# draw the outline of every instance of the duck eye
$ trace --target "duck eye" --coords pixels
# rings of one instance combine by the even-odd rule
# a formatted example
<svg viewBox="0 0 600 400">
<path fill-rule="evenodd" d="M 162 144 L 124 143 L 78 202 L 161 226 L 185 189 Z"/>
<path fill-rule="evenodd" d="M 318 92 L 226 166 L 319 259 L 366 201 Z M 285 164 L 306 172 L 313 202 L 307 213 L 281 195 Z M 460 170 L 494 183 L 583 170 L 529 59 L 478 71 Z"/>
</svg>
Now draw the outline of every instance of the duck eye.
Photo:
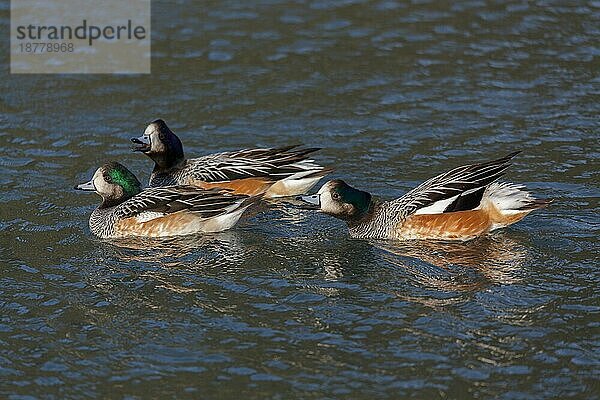
<svg viewBox="0 0 600 400">
<path fill-rule="evenodd" d="M 110 175 L 106 175 L 105 177 L 104 175 L 104 180 L 108 183 L 112 183 L 112 177 Z"/>
<path fill-rule="evenodd" d="M 338 200 L 340 200 L 340 196 L 339 193 L 335 192 L 332 193 L 332 198 L 337 201 Z"/>
</svg>

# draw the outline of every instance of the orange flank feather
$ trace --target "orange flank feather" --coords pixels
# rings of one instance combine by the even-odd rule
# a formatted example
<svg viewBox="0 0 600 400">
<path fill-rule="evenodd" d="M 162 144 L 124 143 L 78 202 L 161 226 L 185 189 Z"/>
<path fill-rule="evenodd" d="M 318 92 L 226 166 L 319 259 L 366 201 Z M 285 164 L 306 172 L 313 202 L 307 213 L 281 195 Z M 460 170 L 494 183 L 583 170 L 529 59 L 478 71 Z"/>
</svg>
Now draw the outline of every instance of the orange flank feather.
<svg viewBox="0 0 600 400">
<path fill-rule="evenodd" d="M 192 232 L 197 225 L 199 220 L 198 216 L 192 214 L 186 211 L 182 211 L 170 214 L 143 222 L 138 221 L 136 217 L 132 217 L 119 220 L 115 225 L 115 236 L 137 236 L 158 237 L 168 235 L 186 234 Z"/>
<path fill-rule="evenodd" d="M 406 239 L 430 239 L 453 240 L 468 240 L 489 232 L 496 229 L 510 225 L 519 221 L 529 214 L 534 209 L 529 209 L 512 213 L 503 213 L 492 203 L 486 200 L 480 209 L 436 214 L 419 214 L 411 216 L 397 226 L 396 231 L 397 238 Z"/>
<path fill-rule="evenodd" d="M 235 194 L 243 194 L 251 196 L 265 193 L 276 182 L 270 179 L 262 177 L 254 177 L 252 178 L 236 179 L 236 180 L 220 182 L 207 182 L 196 180 L 191 181 L 190 184 L 201 188 L 207 189 L 218 188 L 228 190 Z"/>
</svg>

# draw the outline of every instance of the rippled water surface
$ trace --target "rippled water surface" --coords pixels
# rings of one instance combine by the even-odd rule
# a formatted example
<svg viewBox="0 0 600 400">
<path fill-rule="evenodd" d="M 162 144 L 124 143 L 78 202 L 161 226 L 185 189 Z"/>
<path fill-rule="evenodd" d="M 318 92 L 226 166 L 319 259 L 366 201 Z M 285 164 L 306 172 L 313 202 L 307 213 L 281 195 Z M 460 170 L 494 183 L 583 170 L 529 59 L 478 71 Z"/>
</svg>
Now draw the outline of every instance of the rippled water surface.
<svg viewBox="0 0 600 400">
<path fill-rule="evenodd" d="M 378 398 L 598 398 L 600 394 L 600 307 L 598 262 L 599 198 L 600 3 L 596 1 L 483 2 L 235 1 L 153 3 L 153 59 L 151 76 L 8 75 L 7 40 L 0 43 L 4 57 L 0 87 L 0 218 L 0 397 L 5 398 Z M 279 202 L 235 230 L 213 235 L 164 240 L 99 241 L 91 237 L 86 220 L 99 198 L 70 190 L 106 160 L 120 160 L 146 181 L 151 164 L 143 155 L 130 153 L 128 138 L 141 132 L 150 120 L 163 117 L 182 139 L 189 155 L 248 147 L 299 144 L 324 147 L 315 159 L 336 168 L 335 176 L 383 197 L 397 196 L 428 177 L 461 164 L 489 159 L 523 149 L 506 178 L 525 184 L 539 197 L 556 199 L 550 207 L 497 234 L 464 244 L 370 242 L 349 239 L 341 222 Z M 9 27 L 8 5 L 3 3 L 0 13 L 3 32 Z"/>
</svg>

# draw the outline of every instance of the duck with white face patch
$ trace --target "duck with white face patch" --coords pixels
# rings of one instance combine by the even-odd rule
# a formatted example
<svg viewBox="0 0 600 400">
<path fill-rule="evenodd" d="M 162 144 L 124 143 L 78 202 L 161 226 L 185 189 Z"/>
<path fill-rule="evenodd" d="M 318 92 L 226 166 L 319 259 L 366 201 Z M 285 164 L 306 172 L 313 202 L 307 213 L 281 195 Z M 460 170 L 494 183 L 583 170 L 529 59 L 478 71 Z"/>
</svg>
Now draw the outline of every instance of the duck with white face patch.
<svg viewBox="0 0 600 400">
<path fill-rule="evenodd" d="M 171 130 L 163 120 L 159 119 L 148 125 L 142 136 L 130 139 L 134 144 L 133 150 L 144 153 L 154 161 L 155 165 L 150 177 L 149 186 L 154 187 L 172 185 L 191 185 L 207 189 L 212 188 L 228 189 L 238 194 L 254 195 L 263 193 L 265 197 L 282 197 L 306 193 L 323 177 L 329 173 L 332 169 L 322 167 L 308 157 L 319 148 L 300 148 L 293 146 L 278 148 L 247 149 L 238 151 L 218 153 L 191 159 L 185 158 L 181 141 Z"/>
<path fill-rule="evenodd" d="M 519 221 L 532 211 L 546 206 L 552 201 L 536 199 L 519 185 L 495 182 L 510 165 L 510 161 L 518 152 L 497 160 L 485 163 L 462 166 L 428 180 L 398 199 L 387 201 L 375 201 L 369 193 L 353 188 L 341 180 L 332 180 L 323 185 L 316 195 L 299 197 L 299 199 L 323 212 L 348 222 L 350 237 L 360 238 L 405 240 L 412 239 L 469 240 L 497 229 L 505 227 Z"/>
<path fill-rule="evenodd" d="M 192 234 L 203 232 L 217 232 L 232 228 L 248 208 L 259 200 L 261 196 L 238 195 L 214 189 L 208 190 L 186 185 L 168 186 L 142 190 L 140 182 L 127 168 L 117 162 L 111 162 L 97 169 L 90 181 L 76 186 L 75 189 L 94 192 L 102 196 L 102 203 L 90 214 L 89 225 L 92 233 L 101 238 L 114 238 L 132 236 L 160 237 Z"/>
</svg>

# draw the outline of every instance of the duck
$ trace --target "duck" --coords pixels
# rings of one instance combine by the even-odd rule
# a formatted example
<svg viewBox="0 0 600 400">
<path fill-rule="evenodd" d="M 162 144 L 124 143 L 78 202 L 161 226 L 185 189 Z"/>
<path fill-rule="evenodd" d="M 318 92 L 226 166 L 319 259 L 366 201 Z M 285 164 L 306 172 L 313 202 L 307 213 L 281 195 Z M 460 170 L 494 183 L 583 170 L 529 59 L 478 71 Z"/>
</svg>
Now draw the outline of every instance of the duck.
<svg viewBox="0 0 600 400">
<path fill-rule="evenodd" d="M 534 198 L 523 185 L 497 181 L 509 167 L 511 159 L 521 152 L 515 152 L 497 160 L 461 166 L 429 179 L 400 197 L 390 201 L 377 200 L 370 193 L 355 188 L 340 179 L 331 180 L 324 184 L 315 195 L 298 197 L 303 203 L 324 213 L 345 221 L 348 227 L 350 237 L 364 239 L 381 239 L 404 240 L 421 239 L 430 240 L 467 241 L 518 222 L 533 211 L 547 206 L 553 200 L 542 200 Z"/>
<path fill-rule="evenodd" d="M 291 146 L 276 148 L 265 148 L 245 149 L 237 151 L 216 153 L 186 160 L 181 141 L 162 119 L 157 119 L 147 126 L 142 136 L 132 139 L 134 151 L 141 152 L 154 160 L 154 167 L 149 179 L 149 186 L 154 187 L 186 184 L 206 189 L 213 188 L 229 189 L 236 194 L 256 195 L 262 193 L 264 198 L 270 198 L 294 196 L 306 193 L 322 178 L 331 172 L 331 168 L 322 167 L 308 157 L 321 148 L 298 148 L 298 146 Z"/>
<path fill-rule="evenodd" d="M 216 189 L 204 189 L 187 185 L 179 185 L 142 189 L 141 184 L 134 174 L 121 164 L 116 162 L 110 162 L 97 169 L 90 181 L 75 186 L 76 190 L 94 192 L 101 196 L 102 202 L 92 213 L 89 219 L 89 226 L 92 233 L 102 239 L 122 238 L 132 236 L 155 237 L 163 237 L 222 231 L 232 228 L 239 220 L 245 210 L 258 200 L 260 196 L 239 195 Z"/>
</svg>

